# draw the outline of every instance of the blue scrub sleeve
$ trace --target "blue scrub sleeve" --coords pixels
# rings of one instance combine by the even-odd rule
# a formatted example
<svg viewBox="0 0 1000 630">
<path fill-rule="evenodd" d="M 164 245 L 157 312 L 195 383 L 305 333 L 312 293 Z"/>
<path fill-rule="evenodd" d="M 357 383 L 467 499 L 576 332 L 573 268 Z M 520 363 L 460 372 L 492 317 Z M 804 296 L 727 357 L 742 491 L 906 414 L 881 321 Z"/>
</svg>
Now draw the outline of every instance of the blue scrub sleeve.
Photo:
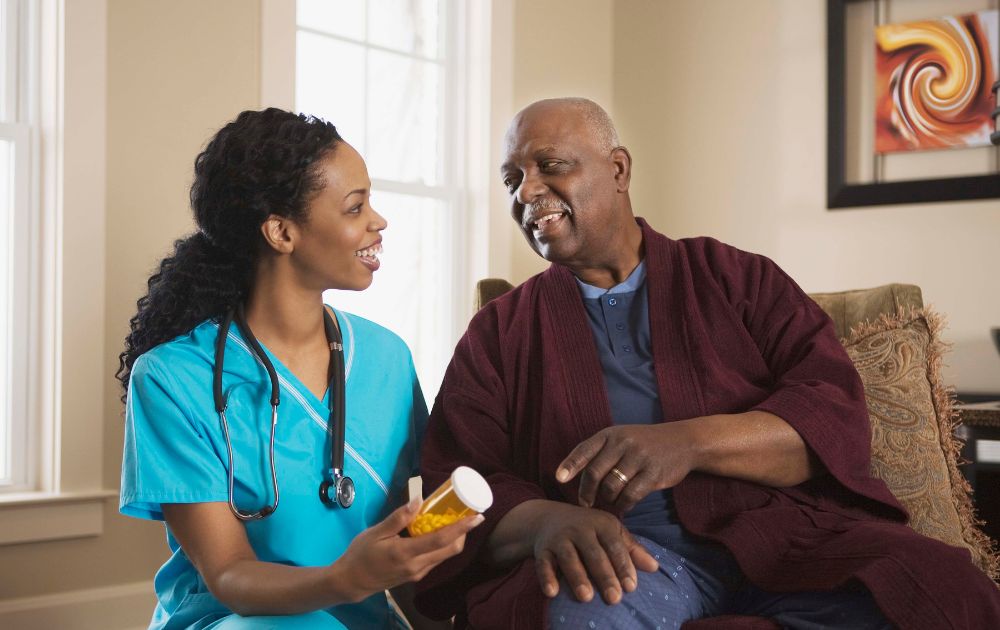
<svg viewBox="0 0 1000 630">
<path fill-rule="evenodd" d="M 180 386 L 163 363 L 155 357 L 143 354 L 135 363 L 130 380 L 126 406 L 125 439 L 119 510 L 123 514 L 143 519 L 163 520 L 161 503 L 184 503 L 228 501 L 228 484 L 224 445 L 220 455 L 210 441 L 201 422 L 186 402 L 185 389 Z M 213 407 L 196 410 L 199 415 L 217 417 Z"/>
</svg>

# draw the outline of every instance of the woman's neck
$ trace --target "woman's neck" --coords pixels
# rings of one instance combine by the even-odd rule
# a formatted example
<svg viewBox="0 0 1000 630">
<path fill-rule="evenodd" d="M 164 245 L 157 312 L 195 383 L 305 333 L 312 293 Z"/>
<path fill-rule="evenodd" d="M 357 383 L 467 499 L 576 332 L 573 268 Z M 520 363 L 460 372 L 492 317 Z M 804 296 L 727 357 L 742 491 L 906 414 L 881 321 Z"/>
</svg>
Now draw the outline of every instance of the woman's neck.
<svg viewBox="0 0 1000 630">
<path fill-rule="evenodd" d="M 322 291 L 308 290 L 280 281 L 274 273 L 258 273 L 245 307 L 247 323 L 261 342 L 275 350 L 279 347 L 292 348 L 310 344 L 320 338 L 325 341 Z"/>
</svg>

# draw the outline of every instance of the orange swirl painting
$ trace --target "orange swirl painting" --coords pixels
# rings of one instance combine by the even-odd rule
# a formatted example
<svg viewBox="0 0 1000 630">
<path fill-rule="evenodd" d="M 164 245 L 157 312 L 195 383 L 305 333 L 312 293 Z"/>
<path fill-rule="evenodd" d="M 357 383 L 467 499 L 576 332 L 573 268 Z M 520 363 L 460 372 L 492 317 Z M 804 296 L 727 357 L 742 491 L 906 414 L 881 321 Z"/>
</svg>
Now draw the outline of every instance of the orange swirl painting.
<svg viewBox="0 0 1000 630">
<path fill-rule="evenodd" d="M 993 10 L 917 22 L 883 25 L 876 28 L 876 118 L 875 151 L 880 154 L 905 151 L 990 145 L 989 136 L 994 129 L 991 114 L 997 103 L 991 87 L 996 79 L 998 11 Z"/>
</svg>

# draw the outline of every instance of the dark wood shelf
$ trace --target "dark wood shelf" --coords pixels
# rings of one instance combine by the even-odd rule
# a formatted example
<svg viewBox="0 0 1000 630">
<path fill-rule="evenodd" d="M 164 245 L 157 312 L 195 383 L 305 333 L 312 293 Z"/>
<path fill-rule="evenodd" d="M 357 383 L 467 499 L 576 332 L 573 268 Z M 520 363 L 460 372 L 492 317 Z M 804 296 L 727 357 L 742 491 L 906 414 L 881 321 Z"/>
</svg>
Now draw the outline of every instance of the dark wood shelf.
<svg viewBox="0 0 1000 630">
<path fill-rule="evenodd" d="M 960 415 L 961 424 L 955 429 L 956 436 L 965 441 L 961 454 L 968 463 L 960 467 L 971 485 L 978 515 L 984 522 L 984 532 L 995 540 L 1000 540 L 1000 449 L 998 449 L 995 460 L 992 456 L 986 461 L 981 460 L 980 441 L 1000 441 L 1000 399 L 956 405 Z"/>
</svg>

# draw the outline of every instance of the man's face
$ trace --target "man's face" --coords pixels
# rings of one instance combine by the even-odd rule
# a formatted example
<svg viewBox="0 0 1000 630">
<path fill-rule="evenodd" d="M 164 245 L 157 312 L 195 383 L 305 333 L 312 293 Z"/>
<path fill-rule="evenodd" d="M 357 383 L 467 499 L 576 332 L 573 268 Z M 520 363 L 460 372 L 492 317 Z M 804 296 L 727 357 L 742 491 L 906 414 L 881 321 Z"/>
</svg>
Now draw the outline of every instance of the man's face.
<svg viewBox="0 0 1000 630">
<path fill-rule="evenodd" d="M 583 116 L 573 108 L 548 104 L 536 104 L 521 112 L 512 122 L 505 139 L 505 158 L 501 168 L 501 177 L 510 196 L 511 214 L 533 249 L 546 260 L 570 266 L 591 266 L 602 257 L 602 251 L 618 228 L 616 166 L 606 147 L 602 147 Z"/>
</svg>

